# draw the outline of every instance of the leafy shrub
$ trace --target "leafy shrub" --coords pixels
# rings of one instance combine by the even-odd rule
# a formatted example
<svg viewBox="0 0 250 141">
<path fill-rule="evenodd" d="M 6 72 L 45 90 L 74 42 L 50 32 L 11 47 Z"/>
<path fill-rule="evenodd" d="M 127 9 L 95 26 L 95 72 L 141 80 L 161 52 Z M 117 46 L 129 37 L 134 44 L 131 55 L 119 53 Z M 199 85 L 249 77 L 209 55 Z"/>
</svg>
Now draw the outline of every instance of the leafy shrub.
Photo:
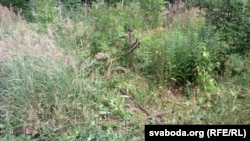
<svg viewBox="0 0 250 141">
<path fill-rule="evenodd" d="M 202 44 L 198 46 L 196 54 L 197 59 L 196 64 L 196 70 L 198 75 L 196 79 L 196 83 L 201 86 L 201 88 L 207 92 L 208 92 L 214 89 L 215 87 L 215 79 L 213 77 L 213 71 L 216 66 L 216 62 L 213 62 L 212 58 L 210 54 L 207 50 L 207 47 Z"/>
<path fill-rule="evenodd" d="M 117 59 L 121 61 L 121 65 L 122 64 L 129 62 L 124 58 L 130 54 L 126 53 L 129 51 L 129 42 L 127 34 L 129 25 L 133 28 L 134 32 L 134 39 L 138 37 L 139 34 L 145 27 L 143 23 L 143 20 L 140 14 L 141 13 L 140 9 L 136 3 L 132 6 L 128 6 L 113 8 L 115 7 L 108 7 L 104 5 L 97 5 L 99 4 L 93 5 L 93 6 L 89 13 L 87 20 L 89 20 L 91 25 L 93 25 L 94 28 L 91 41 L 92 42 L 91 47 L 91 55 L 95 55 L 98 52 L 104 52 L 108 53 L 112 57 L 119 58 Z"/>
<path fill-rule="evenodd" d="M 215 26 L 215 30 L 219 32 L 220 32 L 220 38 L 221 40 L 226 42 L 230 47 L 230 49 L 228 53 L 239 53 L 244 54 L 245 50 L 249 50 L 250 44 L 250 29 L 249 31 L 250 24 L 249 11 L 250 5 L 246 2 L 248 1 L 236 0 L 229 0 L 225 1 L 213 0 L 206 0 L 202 1 L 193 1 L 194 5 L 204 9 L 205 11 L 205 16 L 207 20 L 207 23 L 210 24 L 210 23 Z"/>
<path fill-rule="evenodd" d="M 142 12 L 146 26 L 149 28 L 153 28 L 161 26 L 163 22 L 162 17 L 162 13 L 164 9 L 164 4 L 163 6 L 164 0 L 138 0 L 140 3 L 141 8 L 143 12 Z"/>
<path fill-rule="evenodd" d="M 156 33 L 150 34 L 142 42 L 142 51 L 138 55 L 138 60 L 140 60 L 143 71 L 150 75 L 157 81 L 163 84 L 167 84 L 179 86 L 182 86 L 186 84 L 191 83 L 195 84 L 197 80 L 198 74 L 197 67 L 200 67 L 208 71 L 208 66 L 207 62 L 203 62 L 203 58 L 199 56 L 205 52 L 199 46 L 203 39 L 200 35 L 200 29 L 202 21 L 195 21 L 195 18 L 189 20 L 182 17 L 178 17 L 174 22 L 172 27 L 166 30 L 166 32 L 156 31 Z M 201 85 L 205 85 L 203 82 Z"/>
<path fill-rule="evenodd" d="M 211 47 L 207 48 L 210 53 L 212 58 L 212 62 L 216 63 L 215 67 L 213 71 L 213 77 L 220 81 L 223 78 L 229 81 L 236 83 L 240 82 L 240 83 L 245 85 L 247 81 L 242 81 L 247 73 L 248 70 L 246 66 L 247 62 L 247 58 L 249 50 L 250 42 L 250 29 L 249 31 L 250 23 L 250 5 L 249 1 L 239 0 L 229 0 L 225 1 L 213 0 L 205 0 L 203 1 L 192 1 L 194 5 L 199 7 L 206 12 L 204 12 L 204 16 L 206 19 L 205 34 L 208 33 L 211 35 L 206 40 L 207 43 L 212 41 L 217 43 L 217 45 L 209 43 Z"/>
<path fill-rule="evenodd" d="M 58 16 L 59 16 L 59 9 L 56 9 L 55 7 L 57 3 L 53 0 L 48 0 L 44 1 L 36 1 L 34 4 L 34 11 L 33 15 L 37 24 L 40 25 L 37 27 L 39 27 L 38 31 L 40 32 L 44 32 L 47 31 L 48 24 L 50 24 L 54 22 L 54 18 Z"/>
</svg>

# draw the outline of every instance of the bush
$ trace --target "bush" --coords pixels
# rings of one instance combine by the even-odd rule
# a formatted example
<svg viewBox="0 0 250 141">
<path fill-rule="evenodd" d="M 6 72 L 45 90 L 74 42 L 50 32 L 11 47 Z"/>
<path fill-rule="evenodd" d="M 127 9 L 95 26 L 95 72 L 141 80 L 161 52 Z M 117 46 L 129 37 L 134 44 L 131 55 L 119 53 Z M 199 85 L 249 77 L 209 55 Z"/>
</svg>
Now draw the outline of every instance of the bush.
<svg viewBox="0 0 250 141">
<path fill-rule="evenodd" d="M 210 64 L 206 61 L 210 61 L 210 56 L 206 59 L 200 55 L 207 53 L 206 49 L 207 47 L 200 46 L 204 39 L 200 35 L 201 26 L 203 25 L 202 22 L 194 18 L 190 19 L 183 17 L 179 17 L 171 24 L 175 25 L 163 32 L 160 30 L 153 33 L 148 34 L 148 38 L 144 38 L 142 42 L 141 52 L 138 55 L 138 60 L 140 61 L 143 72 L 148 74 L 161 84 L 166 84 L 170 85 L 181 86 L 185 85 L 189 83 L 196 84 L 198 78 L 201 72 L 197 71 L 197 67 L 206 71 L 210 74 Z M 205 82 L 200 82 L 200 85 L 206 85 Z"/>
<path fill-rule="evenodd" d="M 250 23 L 250 17 L 249 19 L 250 14 L 249 10 L 250 8 L 250 4 L 245 1 L 239 0 L 231 0 L 223 1 L 215 0 L 211 1 L 206 0 L 202 1 L 193 1 L 194 5 L 199 7 L 205 10 L 205 18 L 207 19 L 207 23 L 210 24 L 210 22 L 215 28 L 215 32 L 220 32 L 220 40 L 225 42 L 229 45 L 230 49 L 229 51 L 228 49 L 228 54 L 235 53 L 239 53 L 244 54 L 245 51 L 250 49 L 250 29 L 249 31 Z"/>
<path fill-rule="evenodd" d="M 134 38 L 138 37 L 139 33 L 145 28 L 143 21 L 143 19 L 140 15 L 141 11 L 136 3 L 132 6 L 128 6 L 113 8 L 115 7 L 108 7 L 104 5 L 97 5 L 99 4 L 94 5 L 90 11 L 87 19 L 92 26 L 93 24 L 93 30 L 91 42 L 92 42 L 90 50 L 91 50 L 91 55 L 94 55 L 99 52 L 104 52 L 108 53 L 112 57 L 120 59 L 120 63 L 126 65 L 128 61 L 127 59 L 129 48 L 129 41 L 127 35 L 129 25 L 134 29 Z"/>
<path fill-rule="evenodd" d="M 164 0 L 138 0 L 140 3 L 140 7 L 141 5 L 142 12 L 145 22 L 146 26 L 149 28 L 154 28 L 164 25 L 162 24 L 163 22 L 162 18 L 162 13 L 164 9 L 164 4 L 163 6 Z"/>
</svg>

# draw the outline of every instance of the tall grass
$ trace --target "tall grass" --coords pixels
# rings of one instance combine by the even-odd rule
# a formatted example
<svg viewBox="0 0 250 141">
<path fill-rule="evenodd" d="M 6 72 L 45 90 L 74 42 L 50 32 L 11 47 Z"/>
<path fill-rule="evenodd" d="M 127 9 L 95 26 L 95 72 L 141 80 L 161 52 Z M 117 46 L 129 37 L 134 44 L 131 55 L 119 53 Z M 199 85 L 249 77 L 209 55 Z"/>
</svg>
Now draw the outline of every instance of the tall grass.
<svg viewBox="0 0 250 141">
<path fill-rule="evenodd" d="M 110 131 L 104 133 L 100 127 L 94 121 L 97 112 L 88 106 L 102 101 L 100 100 L 95 101 L 95 98 L 102 99 L 98 88 L 102 84 L 100 79 L 96 78 L 89 80 L 86 78 L 84 70 L 78 70 L 74 67 L 75 63 L 74 57 L 63 53 L 62 49 L 58 48 L 51 36 L 46 34 L 40 35 L 29 29 L 28 25 L 35 27 L 36 25 L 29 25 L 24 21 L 16 19 L 15 15 L 8 17 L 9 10 L 1 11 L 1 15 L 7 15 L 8 18 L 1 17 L 1 24 L 2 34 L 0 50 L 1 57 L 0 72 L 0 104 L 0 138 L 4 140 L 12 140 L 19 139 L 23 140 L 36 139 L 75 139 L 76 137 L 85 140 L 94 138 L 98 140 L 109 140 L 109 138 L 117 138 L 120 136 Z M 97 88 L 96 91 L 93 87 Z"/>
<path fill-rule="evenodd" d="M 175 85 L 183 85 L 189 82 L 192 83 L 196 81 L 197 77 L 196 66 L 197 68 L 199 60 L 199 55 L 203 53 L 203 51 L 199 49 L 202 42 L 202 39 L 199 33 L 204 22 L 202 19 L 196 17 L 191 15 L 188 12 L 178 16 L 169 26 L 165 31 L 157 30 L 148 34 L 142 43 L 142 51 L 138 55 L 138 59 L 141 61 L 142 69 L 149 73 L 149 75 L 153 76 L 162 85 L 171 85 L 175 83 Z"/>
<path fill-rule="evenodd" d="M 102 102 L 100 94 L 102 93 L 98 89 L 99 85 L 101 84 L 98 79 L 90 81 L 85 81 L 84 72 L 76 74 L 72 73 L 68 66 L 64 64 L 60 64 L 55 68 L 52 66 L 47 67 L 50 60 L 26 56 L 18 56 L 0 65 L 5 69 L 1 69 L 1 130 L 1 137 L 7 140 L 11 140 L 15 138 L 13 135 L 21 137 L 26 134 L 28 129 L 32 130 L 32 135 L 26 135 L 25 140 L 30 137 L 38 139 L 71 139 L 78 138 L 82 139 L 93 138 L 97 138 L 97 140 L 109 140 L 109 138 L 117 138 L 120 136 L 111 132 L 107 134 L 102 131 L 95 123 L 91 124 L 94 121 L 96 114 L 93 113 L 102 109 L 96 109 L 95 103 L 99 105 Z M 96 90 L 91 90 L 93 86 L 90 85 L 95 85 Z"/>
<path fill-rule="evenodd" d="M 46 27 L 39 24 L 28 23 L 4 8 L 0 8 L 0 117 L 0 140 L 139 140 L 143 139 L 144 124 L 154 124 L 155 120 L 148 120 L 146 114 L 135 105 L 140 104 L 152 114 L 156 114 L 162 111 L 173 111 L 162 116 L 162 124 L 210 124 L 249 123 L 249 69 L 244 66 L 249 66 L 249 62 L 238 56 L 231 56 L 229 68 L 225 74 L 225 78 L 218 85 L 214 85 L 213 69 L 217 64 L 217 47 L 222 45 L 216 41 L 217 36 L 211 37 L 206 36 L 207 27 L 204 27 L 204 18 L 196 17 L 195 13 L 189 13 L 179 14 L 167 28 L 157 27 L 148 29 L 144 17 L 139 16 L 142 11 L 138 5 L 133 5 L 132 11 L 129 6 L 112 8 L 97 4 L 88 12 L 87 16 L 70 14 L 65 17 L 53 17 L 52 22 L 46 23 Z M 137 71 L 133 72 L 129 70 L 126 58 L 128 46 L 128 41 L 126 37 L 126 26 L 133 26 L 134 30 L 133 35 L 139 39 L 141 43 L 140 48 L 135 49 L 135 56 Z M 99 60 L 94 57 L 99 52 L 109 54 L 104 60 Z M 122 95 L 119 89 L 124 89 L 129 95 Z M 188 97 L 180 95 L 187 92 Z M 82 17 L 76 21 L 73 17 Z M 42 33 L 36 29 L 43 29 Z M 233 64 L 238 64 L 235 69 Z M 105 28 L 106 24 L 110 27 Z"/>
</svg>

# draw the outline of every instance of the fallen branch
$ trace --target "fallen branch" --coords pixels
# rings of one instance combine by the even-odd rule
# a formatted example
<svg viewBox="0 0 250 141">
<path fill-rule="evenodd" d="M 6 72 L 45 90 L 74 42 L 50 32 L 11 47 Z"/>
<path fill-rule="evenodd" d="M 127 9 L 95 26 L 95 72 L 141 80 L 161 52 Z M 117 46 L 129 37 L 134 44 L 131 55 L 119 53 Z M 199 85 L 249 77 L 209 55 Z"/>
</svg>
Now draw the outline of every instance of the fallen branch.
<svg viewBox="0 0 250 141">
<path fill-rule="evenodd" d="M 133 99 L 133 96 L 128 93 L 127 93 L 125 89 L 119 89 L 119 90 L 122 94 L 127 96 L 131 99 Z"/>
<path fill-rule="evenodd" d="M 137 107 L 147 115 L 147 118 L 145 119 L 149 120 L 153 120 L 158 124 L 162 124 L 161 120 L 161 116 L 165 114 L 171 112 L 169 113 L 173 113 L 175 111 L 171 110 L 167 112 L 162 112 L 152 116 L 148 110 L 141 105 L 136 103 Z M 118 90 L 122 93 L 122 94 L 131 97 L 129 98 L 133 100 L 134 99 L 132 94 L 129 94 L 126 90 L 121 88 L 121 89 Z"/>
<path fill-rule="evenodd" d="M 137 103 L 138 108 L 144 112 L 147 116 L 151 116 L 151 115 L 142 105 L 138 104 Z"/>
<path fill-rule="evenodd" d="M 137 103 L 138 108 L 144 112 L 148 117 L 145 119 L 150 120 L 155 120 L 156 123 L 161 124 L 162 124 L 161 119 L 159 116 L 152 116 L 142 105 L 138 104 Z"/>
</svg>

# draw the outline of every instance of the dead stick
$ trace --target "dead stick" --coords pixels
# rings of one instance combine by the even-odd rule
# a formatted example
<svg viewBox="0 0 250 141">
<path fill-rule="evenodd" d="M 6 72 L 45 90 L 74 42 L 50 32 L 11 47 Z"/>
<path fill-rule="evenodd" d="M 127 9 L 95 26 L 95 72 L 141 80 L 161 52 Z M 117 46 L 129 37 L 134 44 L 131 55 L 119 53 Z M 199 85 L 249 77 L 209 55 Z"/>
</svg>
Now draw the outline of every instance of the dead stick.
<svg viewBox="0 0 250 141">
<path fill-rule="evenodd" d="M 154 117 L 160 117 L 168 112 L 161 112 L 163 113 L 159 113 L 153 116 Z M 151 117 L 147 117 L 147 119 L 153 118 Z"/>
<path fill-rule="evenodd" d="M 143 105 L 137 104 L 138 108 L 142 110 L 148 117 L 151 117 L 150 119 L 154 119 L 155 121 L 156 123 L 161 124 L 161 119 L 158 117 L 153 118 L 155 117 L 154 116 L 150 116 L 152 115 L 142 106 Z"/>
<path fill-rule="evenodd" d="M 173 110 L 168 110 L 170 111 L 162 112 L 157 114 L 152 117 L 149 117 L 148 115 L 147 119 L 151 119 L 155 117 L 159 117 L 159 118 L 163 115 L 169 113 L 173 113 Z"/>
<path fill-rule="evenodd" d="M 154 116 L 151 115 L 149 111 L 145 109 L 142 105 L 138 104 L 137 103 L 137 107 L 141 110 L 148 116 L 147 119 L 147 120 L 152 119 L 154 119 L 156 123 L 161 124 L 162 124 L 161 121 L 160 116 L 166 113 L 168 112 L 166 112 L 160 113 Z M 122 94 L 125 95 L 126 95 L 132 98 L 133 99 L 132 95 L 131 97 L 130 94 L 129 94 L 123 89 L 119 89 Z"/>
<path fill-rule="evenodd" d="M 147 116 L 151 116 L 151 115 L 144 107 L 139 104 L 137 104 L 138 108 L 142 110 Z"/>
<path fill-rule="evenodd" d="M 126 92 L 127 91 L 123 89 L 119 89 L 122 94 L 127 96 L 131 99 L 133 99 L 133 96 Z"/>
<path fill-rule="evenodd" d="M 133 52 L 136 48 L 139 48 L 140 44 L 139 40 L 138 42 L 137 40 L 133 45 L 131 49 L 130 48 L 129 53 Z"/>
</svg>

